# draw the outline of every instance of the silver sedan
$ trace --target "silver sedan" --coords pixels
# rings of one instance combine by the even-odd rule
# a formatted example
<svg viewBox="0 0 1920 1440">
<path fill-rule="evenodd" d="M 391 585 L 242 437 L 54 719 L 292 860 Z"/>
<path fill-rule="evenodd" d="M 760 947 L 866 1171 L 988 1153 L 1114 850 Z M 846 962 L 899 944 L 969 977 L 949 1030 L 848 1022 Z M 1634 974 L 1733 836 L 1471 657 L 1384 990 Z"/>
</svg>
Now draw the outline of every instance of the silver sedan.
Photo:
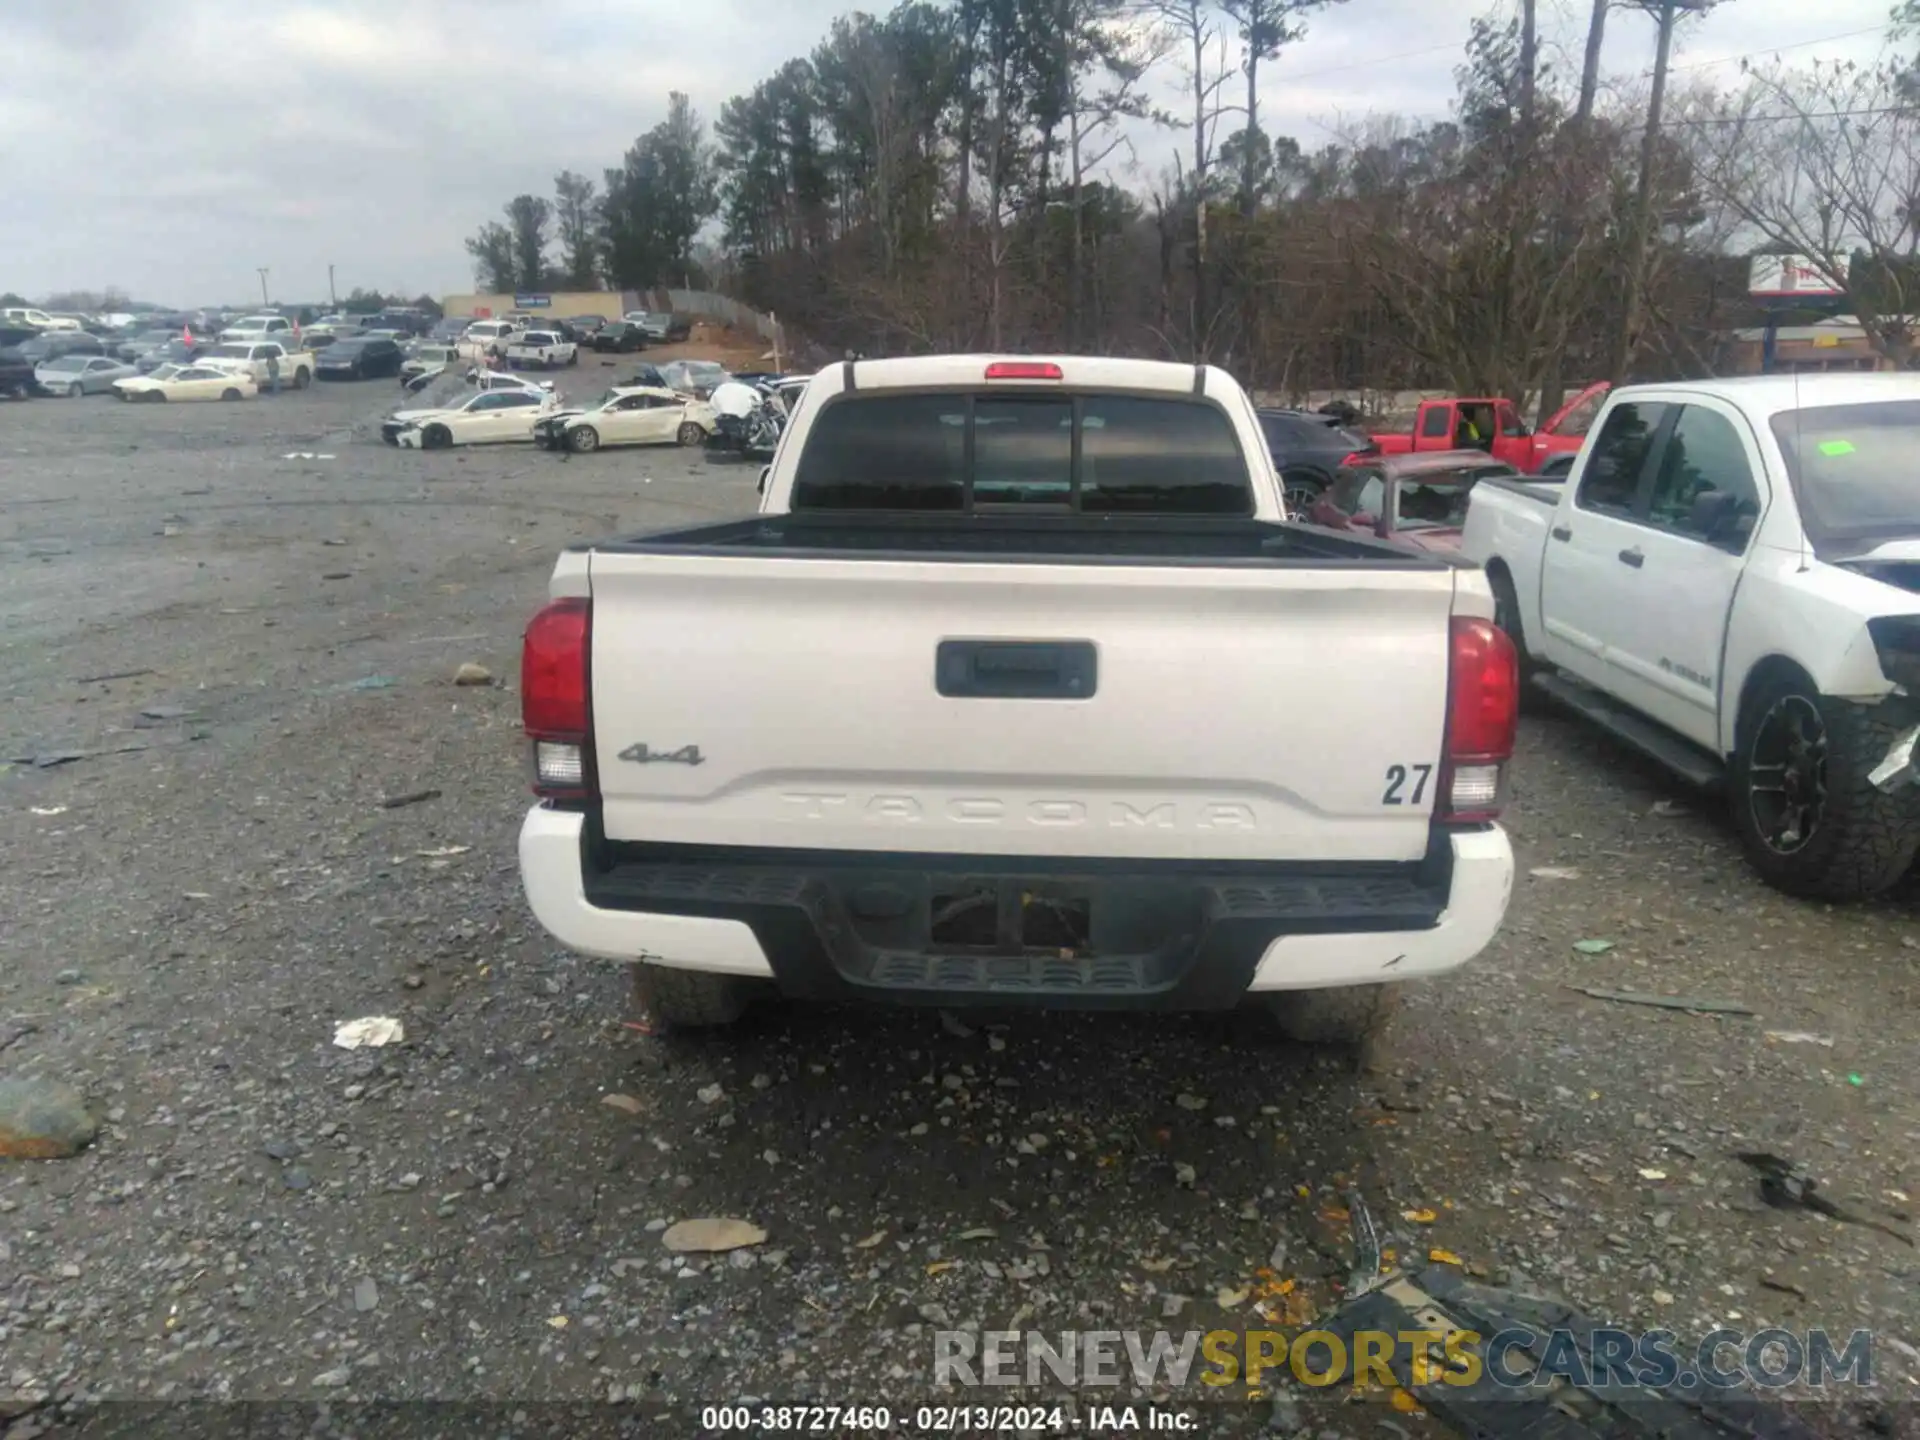
<svg viewBox="0 0 1920 1440">
<path fill-rule="evenodd" d="M 115 381 L 136 376 L 140 373 L 134 365 L 109 357 L 74 354 L 50 359 L 35 368 L 34 377 L 36 384 L 50 394 L 77 398 L 86 393 L 111 393 Z"/>
</svg>

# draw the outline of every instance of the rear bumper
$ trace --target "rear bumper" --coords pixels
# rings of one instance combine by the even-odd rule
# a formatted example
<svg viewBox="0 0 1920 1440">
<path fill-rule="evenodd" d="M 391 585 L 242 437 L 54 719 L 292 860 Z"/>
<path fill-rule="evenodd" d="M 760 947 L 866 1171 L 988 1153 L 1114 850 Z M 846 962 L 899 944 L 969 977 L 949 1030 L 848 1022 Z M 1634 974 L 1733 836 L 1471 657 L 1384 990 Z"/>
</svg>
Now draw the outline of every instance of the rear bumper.
<svg viewBox="0 0 1920 1440">
<path fill-rule="evenodd" d="M 789 995 L 929 1004 L 1033 1004 L 1066 1008 L 1213 1009 L 1230 1006 L 1249 990 L 1297 990 L 1414 979 L 1450 972 L 1480 952 L 1496 934 L 1510 898 L 1514 865 L 1506 834 L 1495 826 L 1438 833 L 1433 850 L 1420 866 L 1225 866 L 1217 875 L 1174 865 L 1076 875 L 970 860 L 952 873 L 893 870 L 894 860 L 823 856 L 801 865 L 773 853 L 688 862 L 624 858 L 608 865 L 608 850 L 591 843 L 584 815 L 539 806 L 527 814 L 518 845 L 523 884 L 536 918 L 561 943 L 581 954 L 776 981 Z M 1083 950 L 1037 951 L 1031 939 L 1018 953 L 926 940 L 925 916 L 984 879 L 1023 914 L 1052 895 L 1088 894 L 1109 927 Z"/>
</svg>

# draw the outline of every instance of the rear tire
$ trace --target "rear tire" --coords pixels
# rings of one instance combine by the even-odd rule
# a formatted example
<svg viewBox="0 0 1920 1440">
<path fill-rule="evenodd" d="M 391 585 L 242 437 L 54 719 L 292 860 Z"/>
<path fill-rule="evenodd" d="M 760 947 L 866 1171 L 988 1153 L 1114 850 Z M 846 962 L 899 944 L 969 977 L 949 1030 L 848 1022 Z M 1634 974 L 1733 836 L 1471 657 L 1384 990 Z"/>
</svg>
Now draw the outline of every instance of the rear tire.
<svg viewBox="0 0 1920 1440">
<path fill-rule="evenodd" d="M 1377 1040 L 1401 1000 L 1401 987 L 1393 983 L 1267 993 L 1258 997 L 1281 1035 L 1293 1043 L 1363 1049 Z"/>
<path fill-rule="evenodd" d="M 422 449 L 436 450 L 450 447 L 452 442 L 450 432 L 444 425 L 434 424 L 427 427 L 422 433 Z"/>
<path fill-rule="evenodd" d="M 747 1006 L 748 994 L 744 981 L 735 976 L 674 968 L 639 962 L 632 965 L 633 999 L 640 1011 L 662 1030 L 711 1029 L 730 1025 L 740 1018 Z"/>
<path fill-rule="evenodd" d="M 299 390 L 307 389 L 311 381 L 311 375 L 307 367 L 301 367 L 295 372 L 294 381 L 294 389 Z"/>
<path fill-rule="evenodd" d="M 689 421 L 681 424 L 676 434 L 676 440 L 679 445 L 687 447 L 700 445 L 706 440 L 706 433 L 698 423 Z"/>
<path fill-rule="evenodd" d="M 566 431 L 567 446 L 574 453 L 586 454 L 598 450 L 600 438 L 596 430 L 590 425 L 580 425 Z"/>
<path fill-rule="evenodd" d="M 1783 671 L 1754 688 L 1741 707 L 1730 787 L 1733 820 L 1750 865 L 1769 885 L 1790 894 L 1836 902 L 1860 901 L 1886 892 L 1902 878 L 1920 848 L 1920 812 L 1909 791 L 1887 796 L 1866 779 L 1902 728 L 1866 707 L 1821 695 L 1806 676 Z M 1799 817 L 1788 827 L 1785 812 L 1791 803 Z"/>
</svg>

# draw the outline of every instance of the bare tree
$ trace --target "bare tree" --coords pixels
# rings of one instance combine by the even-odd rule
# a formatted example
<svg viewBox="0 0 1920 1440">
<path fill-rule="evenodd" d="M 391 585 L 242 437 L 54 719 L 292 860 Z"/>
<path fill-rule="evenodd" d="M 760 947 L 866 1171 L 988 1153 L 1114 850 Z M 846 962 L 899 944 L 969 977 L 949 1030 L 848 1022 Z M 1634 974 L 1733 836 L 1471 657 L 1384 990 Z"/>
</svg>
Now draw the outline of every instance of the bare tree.
<svg viewBox="0 0 1920 1440">
<path fill-rule="evenodd" d="M 1223 102 L 1223 92 L 1236 72 L 1230 61 L 1227 38 L 1221 30 L 1215 0 L 1142 0 L 1141 13 L 1155 18 L 1169 30 L 1184 57 L 1182 64 L 1184 87 L 1191 102 L 1192 170 L 1186 177 L 1186 191 L 1192 207 L 1192 268 L 1193 294 L 1190 332 L 1194 359 L 1207 359 L 1215 317 L 1210 310 L 1208 276 L 1208 183 L 1216 155 L 1220 119 L 1241 109 Z"/>
<path fill-rule="evenodd" d="M 1594 108 L 1608 10 L 1609 0 L 1593 0 L 1591 9 L 1575 118 L 1582 125 L 1590 119 Z"/>
<path fill-rule="evenodd" d="M 1060 28 L 1062 42 L 1073 47 L 1068 58 L 1069 91 L 1066 109 L 1070 220 L 1067 337 L 1069 348 L 1078 347 L 1083 337 L 1087 299 L 1086 224 L 1088 177 L 1124 147 L 1131 153 L 1130 140 L 1119 127 L 1121 120 L 1146 118 L 1154 113 L 1140 86 L 1151 67 L 1164 56 L 1167 40 L 1163 32 L 1140 32 L 1111 22 L 1117 11 L 1113 0 L 1062 0 L 1066 23 Z"/>
<path fill-rule="evenodd" d="M 1758 247 L 1804 256 L 1825 280 L 1844 294 L 1878 352 L 1903 369 L 1914 362 L 1917 339 L 1914 315 L 1920 308 L 1920 114 L 1904 99 L 1900 67 L 1839 62 L 1792 70 L 1779 65 L 1750 71 L 1746 89 L 1716 105 L 1701 105 L 1683 119 L 1707 194 L 1743 223 Z"/>
<path fill-rule="evenodd" d="M 1304 15 L 1339 0 L 1219 0 L 1220 7 L 1238 26 L 1243 49 L 1242 67 L 1246 83 L 1245 126 L 1249 142 L 1243 149 L 1239 203 L 1243 215 L 1252 215 L 1257 203 L 1256 170 L 1259 158 L 1254 138 L 1258 133 L 1258 74 L 1261 61 L 1276 57 L 1285 45 L 1304 36 Z"/>
</svg>

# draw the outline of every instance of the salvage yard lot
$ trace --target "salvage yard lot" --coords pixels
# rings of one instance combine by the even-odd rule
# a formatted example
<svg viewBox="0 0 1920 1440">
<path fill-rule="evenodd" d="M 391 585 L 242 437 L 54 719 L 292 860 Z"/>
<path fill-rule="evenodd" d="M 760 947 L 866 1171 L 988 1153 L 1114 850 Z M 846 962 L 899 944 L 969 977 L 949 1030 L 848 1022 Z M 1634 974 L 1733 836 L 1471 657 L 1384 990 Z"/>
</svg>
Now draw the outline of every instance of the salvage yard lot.
<svg viewBox="0 0 1920 1440">
<path fill-rule="evenodd" d="M 527 799 L 514 690 L 518 636 L 564 543 L 751 510 L 754 469 L 672 449 L 560 459 L 520 447 L 403 454 L 369 437 L 396 390 L 367 383 L 203 408 L 44 401 L 0 407 L 1 760 L 85 751 L 71 763 L 0 771 L 0 1075 L 53 1075 L 86 1089 L 109 1123 L 81 1157 L 0 1168 L 1 1382 L 106 1397 L 616 1398 L 675 1417 L 747 1395 L 906 1407 L 925 1398 L 937 1327 L 1204 1329 L 1257 1319 L 1242 1294 L 1265 1265 L 1320 1305 L 1349 1265 L 1344 1196 L 1355 1184 L 1403 1260 L 1438 1247 L 1495 1276 L 1526 1276 L 1624 1324 L 1879 1331 L 1878 1374 L 1898 1390 L 1919 1373 L 1915 1250 L 1876 1230 L 1764 1207 L 1735 1150 L 1769 1150 L 1807 1164 L 1838 1200 L 1889 1222 L 1918 1190 L 1920 971 L 1912 896 L 1842 911 L 1763 889 L 1715 812 L 1562 716 L 1524 722 L 1510 820 L 1523 878 L 1501 939 L 1452 982 L 1416 990 L 1367 1071 L 1219 1019 L 763 1010 L 733 1039 L 661 1042 L 626 1027 L 624 976 L 554 950 L 519 896 L 513 838 Z M 663 1221 L 737 1215 L 767 1228 L 766 1245 L 705 1264 L 666 1256 Z M 1571 985 L 1738 1001 L 1755 1015 L 1695 1015 L 1590 998 Z M 383 1013 L 405 1022 L 404 1045 L 349 1054 L 328 1043 L 340 1020 Z M 1213 1434 L 1258 1423 L 1264 1411 L 1215 1409 Z M 491 669 L 495 686 L 454 688 L 462 662 Z M 1326 1411 L 1320 1424 L 1370 1434 L 1360 1419 Z M 591 399 L 599 374 L 560 382 Z"/>
</svg>

